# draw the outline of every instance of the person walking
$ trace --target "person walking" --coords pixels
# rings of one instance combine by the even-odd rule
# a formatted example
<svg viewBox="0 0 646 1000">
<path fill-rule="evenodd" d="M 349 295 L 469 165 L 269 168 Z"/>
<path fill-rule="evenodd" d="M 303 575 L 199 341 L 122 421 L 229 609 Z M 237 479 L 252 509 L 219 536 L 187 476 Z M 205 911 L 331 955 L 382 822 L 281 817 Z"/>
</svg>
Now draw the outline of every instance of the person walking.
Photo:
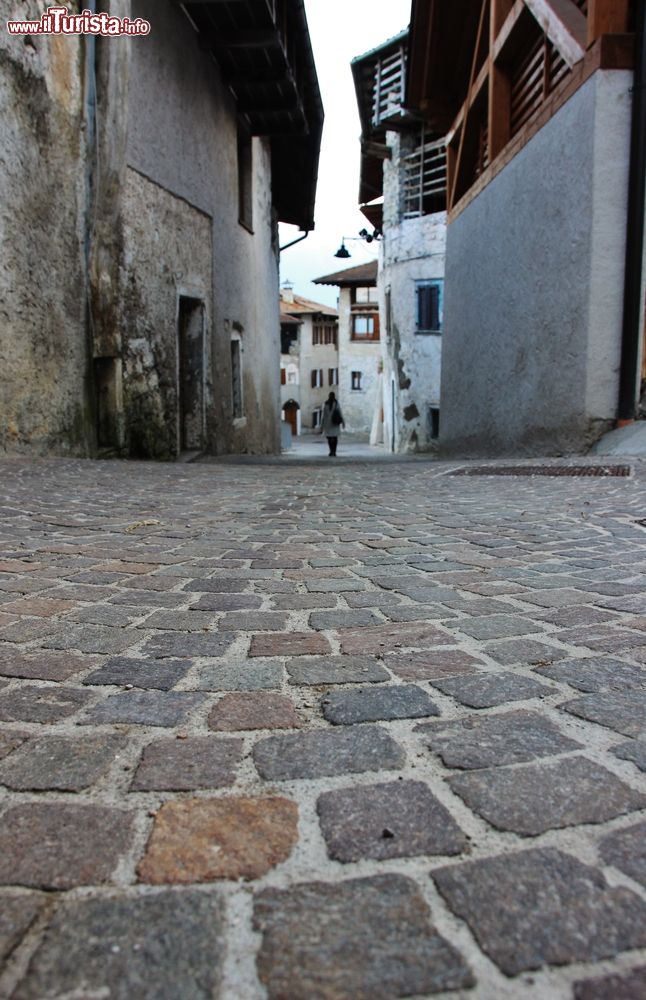
<svg viewBox="0 0 646 1000">
<path fill-rule="evenodd" d="M 334 393 L 330 392 L 329 396 L 323 408 L 321 431 L 327 438 L 329 449 L 329 457 L 335 457 L 341 427 L 345 428 L 345 424 L 341 409 Z"/>
</svg>

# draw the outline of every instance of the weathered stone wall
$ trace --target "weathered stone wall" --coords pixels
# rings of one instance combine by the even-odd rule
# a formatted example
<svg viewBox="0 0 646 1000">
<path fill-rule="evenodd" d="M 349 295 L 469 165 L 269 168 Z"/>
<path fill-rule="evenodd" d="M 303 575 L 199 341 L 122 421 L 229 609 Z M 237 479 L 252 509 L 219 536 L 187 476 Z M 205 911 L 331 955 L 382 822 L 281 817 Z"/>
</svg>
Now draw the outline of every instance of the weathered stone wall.
<svg viewBox="0 0 646 1000">
<path fill-rule="evenodd" d="M 206 412 L 212 410 L 213 392 L 211 356 L 212 292 L 212 219 L 134 171 L 127 172 L 123 203 L 125 230 L 122 327 L 123 333 L 123 391 L 126 443 L 128 454 L 167 458 L 174 456 L 179 449 L 178 402 L 178 304 L 180 295 L 202 301 L 204 305 L 204 381 Z"/>
<path fill-rule="evenodd" d="M 86 336 L 85 223 L 87 187 L 83 96 L 84 40 L 71 36 L 9 36 L 4 27 L 7 18 L 39 18 L 44 6 L 35 0 L 0 0 L 0 288 L 0 448 L 9 452 L 88 454 L 93 448 L 93 424 L 89 400 L 89 354 Z"/>
<path fill-rule="evenodd" d="M 597 72 L 448 227 L 442 403 L 441 447 L 449 452 L 467 454 L 561 453 L 582 450 L 611 425 L 616 413 L 621 331 L 632 74 L 624 71 Z"/>
<path fill-rule="evenodd" d="M 301 420 L 301 425 L 304 430 L 311 430 L 313 426 L 313 411 L 323 406 L 332 390 L 339 399 L 339 386 L 329 386 L 328 381 L 329 368 L 339 368 L 339 354 L 337 346 L 333 344 L 323 344 L 313 345 L 313 315 L 302 315 L 303 322 L 299 332 L 299 349 Z M 315 369 L 323 369 L 323 385 L 319 387 L 311 387 L 311 372 Z"/>
<path fill-rule="evenodd" d="M 256 138 L 253 142 L 253 233 L 238 222 L 237 128 L 235 103 L 229 91 L 222 83 L 215 61 L 200 48 L 198 37 L 178 5 L 154 0 L 132 0 L 133 15 L 151 20 L 151 36 L 132 41 L 129 102 L 128 165 L 212 221 L 212 301 L 209 327 L 212 335 L 207 412 L 207 450 L 214 452 L 270 452 L 280 450 L 280 406 L 277 229 L 272 215 L 270 143 Z M 231 337 L 241 337 L 244 416 L 234 420 L 232 406 Z"/>
<path fill-rule="evenodd" d="M 417 316 L 416 281 L 444 278 L 446 243 L 446 213 L 442 212 L 411 219 L 401 219 L 401 205 L 400 136 L 389 133 L 389 143 L 393 150 L 392 160 L 384 164 L 384 239 L 381 247 L 379 284 L 382 337 L 384 412 L 384 443 L 397 452 L 429 451 L 437 445 L 431 438 L 430 409 L 440 406 L 440 392 L 443 335 L 416 334 Z M 390 292 L 390 319 L 389 323 L 386 295 Z"/>
<path fill-rule="evenodd" d="M 381 362 L 381 350 L 379 342 L 361 341 L 353 341 L 351 335 L 352 330 L 351 309 L 351 289 L 341 287 L 339 302 L 339 390 L 338 394 L 346 424 L 346 430 L 352 433 L 369 434 L 372 428 L 377 400 Z M 361 390 L 352 390 L 352 371 L 362 372 Z"/>
</svg>

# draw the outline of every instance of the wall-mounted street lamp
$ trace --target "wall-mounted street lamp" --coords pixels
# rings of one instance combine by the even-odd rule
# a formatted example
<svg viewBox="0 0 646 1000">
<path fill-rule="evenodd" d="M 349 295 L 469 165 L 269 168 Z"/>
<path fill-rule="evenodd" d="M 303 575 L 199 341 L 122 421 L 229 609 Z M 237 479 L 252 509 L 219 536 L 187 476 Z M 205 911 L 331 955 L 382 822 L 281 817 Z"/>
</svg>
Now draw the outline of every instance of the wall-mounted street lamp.
<svg viewBox="0 0 646 1000">
<path fill-rule="evenodd" d="M 342 237 L 342 241 L 340 247 L 334 255 L 336 258 L 345 259 L 352 257 L 350 253 L 345 245 L 346 241 L 362 241 L 368 243 L 381 239 L 383 234 L 380 229 L 376 229 L 370 234 L 366 229 L 362 229 L 359 233 L 359 237 Z"/>
</svg>

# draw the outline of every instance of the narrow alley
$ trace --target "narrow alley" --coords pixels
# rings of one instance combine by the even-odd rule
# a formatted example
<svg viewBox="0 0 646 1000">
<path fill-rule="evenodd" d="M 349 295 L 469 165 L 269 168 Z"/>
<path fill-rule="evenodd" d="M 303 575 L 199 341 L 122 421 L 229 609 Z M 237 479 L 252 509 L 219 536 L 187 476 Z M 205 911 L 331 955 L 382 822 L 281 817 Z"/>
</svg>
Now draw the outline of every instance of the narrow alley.
<svg viewBox="0 0 646 1000">
<path fill-rule="evenodd" d="M 0 898 L 0 996 L 21 1000 L 104 997 L 165 1000 L 462 997 L 478 1000 L 585 1000 L 643 996 L 646 988 L 646 521 L 646 465 L 614 458 L 598 468 L 629 475 L 486 475 L 473 463 L 365 459 L 349 461 L 233 460 L 179 466 L 14 457 L 0 461 Z M 577 470 L 594 462 L 588 459 L 540 460 L 538 472 Z M 526 463 L 508 461 L 487 471 L 521 473 Z"/>
</svg>

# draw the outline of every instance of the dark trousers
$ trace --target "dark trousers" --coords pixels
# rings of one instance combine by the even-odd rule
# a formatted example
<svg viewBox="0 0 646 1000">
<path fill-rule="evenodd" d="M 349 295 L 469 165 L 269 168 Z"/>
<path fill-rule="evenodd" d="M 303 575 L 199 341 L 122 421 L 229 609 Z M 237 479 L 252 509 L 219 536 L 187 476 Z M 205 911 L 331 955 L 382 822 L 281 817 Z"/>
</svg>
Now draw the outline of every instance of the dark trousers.
<svg viewBox="0 0 646 1000">
<path fill-rule="evenodd" d="M 337 445 L 338 441 L 338 436 L 328 436 L 327 440 L 329 448 L 329 452 L 330 456 L 336 456 Z"/>
</svg>

